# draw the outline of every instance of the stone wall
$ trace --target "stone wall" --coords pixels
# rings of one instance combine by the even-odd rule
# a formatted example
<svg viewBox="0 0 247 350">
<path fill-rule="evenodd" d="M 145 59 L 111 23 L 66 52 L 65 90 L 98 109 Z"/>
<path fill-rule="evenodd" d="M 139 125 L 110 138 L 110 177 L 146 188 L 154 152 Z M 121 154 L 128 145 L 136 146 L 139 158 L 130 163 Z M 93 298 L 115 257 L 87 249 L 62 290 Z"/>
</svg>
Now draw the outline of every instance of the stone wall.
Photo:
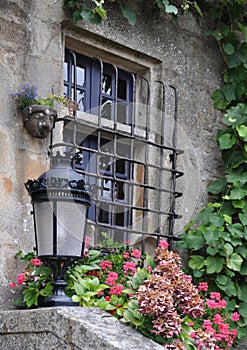
<svg viewBox="0 0 247 350">
<path fill-rule="evenodd" d="M 164 347 L 146 338 L 138 332 L 127 326 L 122 323 L 108 314 L 100 310 L 88 308 L 75 308 L 71 307 L 63 308 L 58 307 L 34 310 L 16 311 L 6 311 L 0 312 L 0 348 L 11 350 L 21 349 L 36 350 L 44 350 L 48 349 L 53 350 L 124 350 L 128 349 L 135 350 L 162 350 Z"/>
<path fill-rule="evenodd" d="M 208 27 L 206 18 L 200 19 L 201 23 L 190 14 L 179 18 L 177 24 L 167 17 L 154 20 L 147 14 L 146 19 L 140 19 L 134 28 L 130 27 L 115 9 L 109 11 L 109 19 L 101 27 L 86 23 L 72 24 L 70 14 L 62 10 L 63 0 L 0 0 L 0 77 L 1 81 L 0 96 L 0 157 L 1 161 L 0 178 L 0 216 L 1 239 L 0 250 L 0 301 L 1 309 L 8 309 L 13 307 L 14 292 L 9 290 L 9 284 L 23 268 L 15 261 L 14 256 L 19 249 L 30 251 L 34 245 L 33 223 L 30 213 L 30 200 L 23 185 L 29 179 L 37 178 L 48 166 L 47 153 L 50 138 L 40 140 L 32 138 L 23 127 L 21 115 L 10 95 L 26 84 L 37 86 L 39 94 L 43 96 L 52 92 L 62 95 L 63 89 L 63 58 L 65 43 L 73 47 L 79 46 L 82 51 L 93 54 L 97 51 L 103 57 L 111 57 L 121 65 L 123 60 L 129 63 L 130 70 L 150 68 L 153 80 L 157 77 L 177 87 L 179 95 L 179 122 L 180 134 L 178 146 L 185 150 L 185 154 L 179 161 L 185 172 L 184 182 L 180 185 L 185 194 L 179 204 L 180 212 L 183 217 L 177 228 L 177 233 L 181 232 L 184 224 L 188 222 L 206 199 L 205 190 L 207 183 L 218 175 L 220 170 L 218 149 L 215 140 L 216 130 L 219 125 L 219 115 L 213 108 L 211 97 L 213 90 L 220 85 L 222 65 L 218 49 L 213 39 L 205 37 L 203 31 Z"/>
</svg>

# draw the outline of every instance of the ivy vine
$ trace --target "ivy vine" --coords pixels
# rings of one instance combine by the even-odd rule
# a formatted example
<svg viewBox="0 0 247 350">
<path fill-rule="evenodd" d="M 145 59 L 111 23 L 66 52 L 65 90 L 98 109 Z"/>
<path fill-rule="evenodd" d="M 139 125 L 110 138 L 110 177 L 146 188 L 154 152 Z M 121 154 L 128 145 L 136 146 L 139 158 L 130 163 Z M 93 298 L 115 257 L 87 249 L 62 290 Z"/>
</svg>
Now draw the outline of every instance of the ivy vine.
<svg viewBox="0 0 247 350">
<path fill-rule="evenodd" d="M 134 26 L 137 20 L 137 13 L 135 7 L 135 3 L 139 3 L 141 5 L 148 4 L 152 11 L 160 13 L 167 13 L 174 16 L 180 12 L 178 11 L 186 12 L 190 9 L 194 9 L 199 14 L 202 16 L 202 12 L 197 2 L 198 1 L 180 0 L 172 0 L 174 1 L 166 0 L 137 0 L 133 1 L 119 0 L 91 0 L 87 1 L 79 0 L 65 0 L 64 4 L 64 8 L 68 8 L 72 9 L 73 17 L 73 22 L 77 23 L 76 22 L 80 20 L 87 20 L 95 24 L 99 24 L 107 18 L 107 12 L 106 5 L 112 4 L 116 4 L 120 9 L 122 14 L 131 26 Z"/>
<path fill-rule="evenodd" d="M 247 16 L 246 1 L 218 1 L 210 10 L 210 18 L 214 21 L 215 27 L 207 33 L 216 39 L 225 62 L 225 67 L 223 77 L 223 86 L 213 92 L 214 107 L 223 113 L 222 123 L 225 127 L 218 131 L 217 139 L 222 155 L 222 161 L 225 169 L 224 176 L 208 186 L 208 191 L 213 197 L 212 202 L 208 204 L 186 228 L 185 232 L 181 237 L 180 248 L 190 249 L 189 266 L 195 278 L 204 279 L 209 283 L 211 290 L 219 290 L 225 299 L 229 301 L 228 306 L 230 312 L 235 306 L 242 317 L 239 323 L 239 337 L 246 337 L 247 313 L 247 24 Z"/>
<path fill-rule="evenodd" d="M 211 290 L 218 289 L 229 302 L 229 312 L 236 307 L 242 317 L 239 323 L 240 330 L 239 337 L 247 336 L 246 326 L 247 322 L 247 23 L 247 0 L 188 1 L 164 0 L 136 0 L 132 2 L 124 0 L 90 0 L 86 2 L 81 0 L 65 0 L 64 7 L 72 10 L 74 23 L 80 20 L 87 20 L 98 24 L 107 18 L 107 11 L 105 5 L 114 3 L 118 5 L 123 15 L 132 26 L 136 23 L 137 14 L 133 5 L 136 1 L 147 4 L 153 10 L 160 13 L 167 13 L 174 16 L 191 10 L 202 16 L 205 5 L 214 26 L 205 34 L 213 36 L 216 40 L 225 63 L 222 87 L 214 91 L 213 95 L 214 107 L 222 112 L 222 120 L 223 128 L 218 132 L 217 139 L 222 155 L 222 161 L 225 168 L 224 176 L 207 187 L 213 199 L 185 229 L 185 233 L 181 235 L 180 248 L 190 249 L 189 266 L 194 277 L 203 279 L 209 283 Z"/>
</svg>

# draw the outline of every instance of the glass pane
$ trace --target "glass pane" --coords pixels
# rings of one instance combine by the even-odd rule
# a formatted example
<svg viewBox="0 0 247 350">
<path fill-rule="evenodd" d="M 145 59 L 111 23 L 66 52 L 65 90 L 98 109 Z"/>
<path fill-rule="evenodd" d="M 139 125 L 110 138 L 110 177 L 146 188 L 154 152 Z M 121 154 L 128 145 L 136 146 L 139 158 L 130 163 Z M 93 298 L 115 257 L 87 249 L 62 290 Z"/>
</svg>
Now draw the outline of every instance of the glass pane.
<svg viewBox="0 0 247 350">
<path fill-rule="evenodd" d="M 72 65 L 72 75 L 70 81 L 71 79 L 72 85 L 74 82 L 74 65 Z"/>
<path fill-rule="evenodd" d="M 76 203 L 72 201 L 67 202 L 63 201 L 61 202 L 57 202 L 57 254 L 64 256 L 73 256 L 80 257 L 82 252 L 82 245 L 84 237 L 85 226 L 86 222 L 86 214 L 87 206 L 83 204 Z"/>
<path fill-rule="evenodd" d="M 99 196 L 107 200 L 112 200 L 112 181 L 108 179 L 99 179 L 99 185 L 100 191 Z"/>
<path fill-rule="evenodd" d="M 85 103 L 84 105 L 85 99 L 85 93 L 86 92 L 82 91 L 77 90 L 77 99 L 78 107 L 80 111 L 84 111 L 85 109 L 84 107 Z"/>
<path fill-rule="evenodd" d="M 126 200 L 126 195 L 125 190 L 126 184 L 123 182 L 117 182 L 116 185 L 116 190 L 115 195 L 117 200 Z"/>
<path fill-rule="evenodd" d="M 127 95 L 126 91 L 127 93 L 127 84 L 126 80 L 120 79 L 118 79 L 118 88 L 117 97 L 122 99 L 126 100 Z"/>
<path fill-rule="evenodd" d="M 104 73 L 102 80 L 102 92 L 103 94 L 112 95 L 112 76 L 108 74 Z"/>
<path fill-rule="evenodd" d="M 102 107 L 101 107 L 102 109 L 101 114 L 102 118 L 112 119 L 112 100 L 107 99 L 103 98 L 102 101 Z"/>
<path fill-rule="evenodd" d="M 68 81 L 68 63 L 66 62 L 64 62 L 64 80 L 67 81 Z"/>
<path fill-rule="evenodd" d="M 112 158 L 110 156 L 106 155 L 102 155 L 100 156 L 99 157 L 99 167 L 100 173 L 101 173 L 109 175 L 113 174 L 112 173 Z"/>
<path fill-rule="evenodd" d="M 45 201 L 47 202 L 40 202 L 34 203 L 35 221 L 37 239 L 37 243 L 38 255 L 53 255 L 53 202 L 49 201 Z"/>
<path fill-rule="evenodd" d="M 122 227 L 126 226 L 127 222 L 127 210 L 126 213 L 124 207 L 118 207 L 117 210 L 118 212 L 114 214 L 115 224 L 116 226 L 120 226 Z"/>
<path fill-rule="evenodd" d="M 117 106 L 117 120 L 119 123 L 123 123 L 123 124 L 127 123 L 127 104 L 123 103 L 119 103 L 118 101 Z"/>
<path fill-rule="evenodd" d="M 68 87 L 64 86 L 64 95 L 67 99 L 68 97 Z"/>
<path fill-rule="evenodd" d="M 81 86 L 84 86 L 85 80 L 85 69 L 84 67 L 80 67 L 78 66 L 76 70 L 77 74 L 77 84 Z"/>
<path fill-rule="evenodd" d="M 98 220 L 100 223 L 111 224 L 109 208 L 109 207 L 110 206 L 105 203 L 100 203 L 99 213 Z"/>
<path fill-rule="evenodd" d="M 124 174 L 125 176 L 126 172 L 126 161 L 125 161 L 121 159 L 119 160 L 117 160 L 116 163 L 116 173 L 120 174 Z"/>
</svg>

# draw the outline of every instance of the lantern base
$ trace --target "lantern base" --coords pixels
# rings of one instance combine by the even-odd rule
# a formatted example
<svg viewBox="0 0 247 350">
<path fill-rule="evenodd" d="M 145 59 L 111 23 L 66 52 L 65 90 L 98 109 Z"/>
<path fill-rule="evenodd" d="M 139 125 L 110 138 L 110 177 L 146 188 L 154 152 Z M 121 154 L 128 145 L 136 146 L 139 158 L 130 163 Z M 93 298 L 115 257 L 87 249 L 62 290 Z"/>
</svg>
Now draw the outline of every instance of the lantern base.
<svg viewBox="0 0 247 350">
<path fill-rule="evenodd" d="M 67 283 L 63 280 L 60 279 L 53 282 L 54 287 L 54 291 L 53 295 L 46 298 L 42 306 L 48 307 L 59 306 L 78 306 L 81 305 L 77 302 L 73 302 L 71 298 L 67 295 L 66 294 L 64 290 L 67 285 Z"/>
</svg>

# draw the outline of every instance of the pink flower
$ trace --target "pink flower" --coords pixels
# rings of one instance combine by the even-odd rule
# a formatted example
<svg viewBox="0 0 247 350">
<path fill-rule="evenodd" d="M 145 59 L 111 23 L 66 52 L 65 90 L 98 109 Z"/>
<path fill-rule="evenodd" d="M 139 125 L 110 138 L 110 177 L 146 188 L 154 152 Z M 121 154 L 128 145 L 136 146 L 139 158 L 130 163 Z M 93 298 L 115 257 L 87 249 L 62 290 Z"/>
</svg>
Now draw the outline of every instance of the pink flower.
<svg viewBox="0 0 247 350">
<path fill-rule="evenodd" d="M 126 252 L 123 253 L 123 258 L 130 258 L 130 253 L 126 251 Z"/>
<path fill-rule="evenodd" d="M 167 249 L 169 246 L 168 242 L 165 240 L 161 240 L 159 244 L 159 247 L 165 249 Z"/>
<path fill-rule="evenodd" d="M 108 303 L 110 300 L 110 296 L 106 296 L 105 299 Z"/>
<path fill-rule="evenodd" d="M 194 326 L 194 322 L 187 322 L 187 325 L 190 326 Z"/>
<path fill-rule="evenodd" d="M 208 286 L 207 282 L 200 282 L 198 288 L 199 291 L 207 291 L 208 290 Z"/>
<path fill-rule="evenodd" d="M 23 284 L 25 282 L 26 278 L 24 274 L 25 273 L 20 273 L 17 277 L 17 281 L 19 285 Z"/>
<path fill-rule="evenodd" d="M 210 298 L 213 299 L 217 300 L 218 302 L 220 300 L 221 296 L 219 292 L 211 292 L 210 294 Z"/>
<path fill-rule="evenodd" d="M 16 288 L 17 285 L 15 284 L 17 283 L 11 282 L 9 285 L 10 288 Z"/>
<path fill-rule="evenodd" d="M 36 258 L 32 258 L 31 260 L 32 266 L 37 266 L 37 267 L 43 264 L 43 263 L 40 259 Z"/>
<path fill-rule="evenodd" d="M 124 287 L 123 285 L 114 285 L 116 286 L 112 286 L 110 289 L 109 294 L 112 295 L 114 294 L 118 296 L 118 295 L 122 294 Z"/>
<path fill-rule="evenodd" d="M 107 270 L 109 268 L 110 270 L 113 266 L 111 261 L 107 260 L 102 260 L 99 265 L 100 266 L 102 270 Z"/>
<path fill-rule="evenodd" d="M 100 291 L 96 294 L 99 295 L 104 295 L 104 291 Z"/>
<path fill-rule="evenodd" d="M 114 286 L 112 285 L 116 284 L 116 280 L 118 279 L 118 274 L 115 272 L 109 272 L 108 274 L 105 282 L 110 286 Z"/>
<path fill-rule="evenodd" d="M 238 321 L 240 317 L 239 313 L 235 312 L 233 313 L 232 313 L 231 317 L 232 321 Z"/>
<path fill-rule="evenodd" d="M 146 266 L 146 270 L 150 273 L 154 272 L 153 271 L 152 267 L 150 266 Z"/>
<path fill-rule="evenodd" d="M 221 315 L 217 313 L 217 314 L 214 315 L 213 319 L 215 324 L 219 324 L 223 322 L 222 316 Z"/>
<path fill-rule="evenodd" d="M 132 254 L 131 253 L 132 257 L 139 259 L 141 256 L 141 252 L 137 249 L 133 249 Z"/>
<path fill-rule="evenodd" d="M 136 272 L 137 268 L 136 270 L 136 264 L 133 262 L 125 262 L 123 266 L 124 268 L 124 272 L 125 274 L 129 272 L 127 271 Z"/>
</svg>

